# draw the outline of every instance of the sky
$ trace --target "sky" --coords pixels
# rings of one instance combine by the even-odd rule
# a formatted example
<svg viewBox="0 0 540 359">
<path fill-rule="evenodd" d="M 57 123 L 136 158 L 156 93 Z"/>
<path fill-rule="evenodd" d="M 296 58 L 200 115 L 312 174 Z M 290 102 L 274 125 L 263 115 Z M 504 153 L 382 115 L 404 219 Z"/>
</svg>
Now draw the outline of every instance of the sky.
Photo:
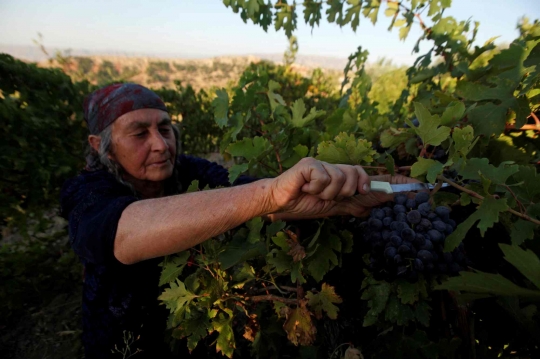
<svg viewBox="0 0 540 359">
<path fill-rule="evenodd" d="M 0 45 L 33 45 L 32 40 L 37 38 L 37 32 L 41 33 L 46 47 L 147 53 L 169 54 L 176 57 L 194 58 L 233 55 L 266 54 L 282 54 L 288 43 L 283 31 L 277 32 L 272 28 L 267 33 L 260 27 L 251 23 L 245 24 L 239 16 L 224 6 L 221 0 L 91 0 L 0 0 Z M 323 15 L 320 26 L 313 29 L 303 23 L 303 14 L 299 14 L 299 25 L 296 34 L 299 44 L 299 54 L 327 56 L 345 58 L 360 46 L 369 50 L 371 62 L 383 57 L 391 60 L 396 64 L 411 64 L 418 55 L 411 55 L 411 51 L 420 33 L 419 25 L 413 26 L 407 41 L 399 41 L 398 31 L 387 32 L 389 21 L 381 10 L 378 23 L 374 27 L 369 20 L 363 18 L 355 34 L 349 26 L 342 28 L 334 24 L 328 24 Z M 480 22 L 480 30 L 477 39 L 480 45 L 492 36 L 500 36 L 497 43 L 510 43 L 517 35 L 516 25 L 519 18 L 525 15 L 531 19 L 540 19 L 540 0 L 452 0 L 452 7 L 444 13 L 459 20 L 471 19 Z"/>
</svg>

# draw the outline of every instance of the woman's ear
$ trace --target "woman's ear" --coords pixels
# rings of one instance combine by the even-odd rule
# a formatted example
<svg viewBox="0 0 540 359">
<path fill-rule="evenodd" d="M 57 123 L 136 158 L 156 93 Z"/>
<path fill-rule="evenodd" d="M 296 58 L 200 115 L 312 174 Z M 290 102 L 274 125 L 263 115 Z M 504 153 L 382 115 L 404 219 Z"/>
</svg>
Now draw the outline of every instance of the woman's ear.
<svg viewBox="0 0 540 359">
<path fill-rule="evenodd" d="M 93 135 L 89 135 L 88 137 L 88 141 L 90 145 L 95 151 L 99 153 L 99 149 L 101 141 L 101 139 L 99 136 Z"/>
</svg>

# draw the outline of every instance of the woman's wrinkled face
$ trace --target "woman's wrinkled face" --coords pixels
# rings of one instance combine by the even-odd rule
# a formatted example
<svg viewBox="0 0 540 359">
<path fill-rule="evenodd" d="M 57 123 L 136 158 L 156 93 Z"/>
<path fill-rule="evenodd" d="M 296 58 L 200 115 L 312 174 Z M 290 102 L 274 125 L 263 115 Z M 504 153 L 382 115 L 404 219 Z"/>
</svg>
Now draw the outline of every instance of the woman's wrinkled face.
<svg viewBox="0 0 540 359">
<path fill-rule="evenodd" d="M 128 174 L 139 180 L 160 182 L 172 176 L 176 153 L 176 140 L 173 133 L 171 120 L 168 114 L 162 110 L 152 109 L 141 109 L 124 114 L 111 124 L 112 128 L 112 153 L 110 157 L 121 165 Z"/>
</svg>

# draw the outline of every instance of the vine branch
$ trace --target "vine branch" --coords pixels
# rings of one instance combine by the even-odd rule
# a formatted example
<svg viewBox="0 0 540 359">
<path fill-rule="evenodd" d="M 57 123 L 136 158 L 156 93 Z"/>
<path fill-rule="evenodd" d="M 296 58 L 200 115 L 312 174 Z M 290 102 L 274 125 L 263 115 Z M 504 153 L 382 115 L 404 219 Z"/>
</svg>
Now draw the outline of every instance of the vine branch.
<svg viewBox="0 0 540 359">
<path fill-rule="evenodd" d="M 245 300 L 248 300 L 257 303 L 257 302 L 266 301 L 272 301 L 281 302 L 285 304 L 291 305 L 295 305 L 297 304 L 297 300 L 288 298 L 281 297 L 274 295 L 261 295 L 257 296 L 245 297 Z"/>
<path fill-rule="evenodd" d="M 485 198 L 479 194 L 460 185 L 448 179 L 441 175 L 436 176 L 438 179 L 447 183 L 451 186 L 476 198 L 482 200 Z M 508 207 L 507 211 L 523 219 L 534 223 L 538 225 L 540 225 L 540 221 L 533 218 L 529 216 L 516 211 Z"/>
</svg>

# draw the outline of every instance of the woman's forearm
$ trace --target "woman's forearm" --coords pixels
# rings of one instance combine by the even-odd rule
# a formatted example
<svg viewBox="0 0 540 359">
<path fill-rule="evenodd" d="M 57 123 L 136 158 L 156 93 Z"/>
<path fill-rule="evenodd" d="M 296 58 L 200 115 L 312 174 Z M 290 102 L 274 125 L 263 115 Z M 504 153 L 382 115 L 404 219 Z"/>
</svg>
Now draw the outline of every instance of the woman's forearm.
<svg viewBox="0 0 540 359">
<path fill-rule="evenodd" d="M 267 197 L 269 182 L 268 178 L 245 185 L 208 191 L 197 192 L 135 202 L 128 206 L 123 212 L 119 222 L 114 244 L 114 254 L 119 261 L 125 264 L 132 264 L 143 260 L 171 254 L 183 251 L 239 225 L 255 217 L 264 215 L 275 211 Z"/>
</svg>

